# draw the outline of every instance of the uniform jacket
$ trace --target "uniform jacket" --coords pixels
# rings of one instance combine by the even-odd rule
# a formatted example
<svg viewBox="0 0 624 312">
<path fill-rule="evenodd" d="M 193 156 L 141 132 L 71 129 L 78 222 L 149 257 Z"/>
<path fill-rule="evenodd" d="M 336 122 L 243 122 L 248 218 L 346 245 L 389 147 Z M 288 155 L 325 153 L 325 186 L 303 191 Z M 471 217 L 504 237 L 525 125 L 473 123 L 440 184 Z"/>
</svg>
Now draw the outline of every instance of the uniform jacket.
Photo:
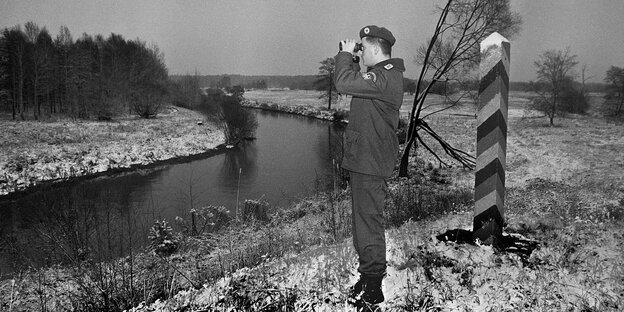
<svg viewBox="0 0 624 312">
<path fill-rule="evenodd" d="M 403 99 L 403 80 L 404 64 L 402 59 L 394 58 L 381 62 L 369 68 L 366 73 L 361 73 L 359 64 L 352 61 L 352 53 L 342 51 L 335 58 L 335 85 L 338 93 L 353 95 L 350 105 L 349 122 L 344 135 L 344 151 L 342 167 L 350 171 L 377 176 L 389 177 L 393 172 L 398 153 L 399 146 L 396 131 L 399 121 L 399 112 Z"/>
</svg>

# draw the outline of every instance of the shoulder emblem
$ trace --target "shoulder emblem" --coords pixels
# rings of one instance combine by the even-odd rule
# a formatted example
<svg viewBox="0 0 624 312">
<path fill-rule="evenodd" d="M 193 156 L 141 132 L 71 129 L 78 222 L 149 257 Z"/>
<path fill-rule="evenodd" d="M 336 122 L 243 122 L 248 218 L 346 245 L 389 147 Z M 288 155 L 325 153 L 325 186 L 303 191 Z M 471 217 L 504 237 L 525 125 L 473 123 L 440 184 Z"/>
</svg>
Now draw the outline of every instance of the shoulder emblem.
<svg viewBox="0 0 624 312">
<path fill-rule="evenodd" d="M 376 74 L 373 72 L 367 72 L 365 73 L 361 73 L 363 79 L 366 80 L 373 80 L 371 81 L 376 82 Z"/>
<path fill-rule="evenodd" d="M 388 64 L 383 67 L 387 70 L 391 70 L 394 66 L 392 64 Z"/>
</svg>

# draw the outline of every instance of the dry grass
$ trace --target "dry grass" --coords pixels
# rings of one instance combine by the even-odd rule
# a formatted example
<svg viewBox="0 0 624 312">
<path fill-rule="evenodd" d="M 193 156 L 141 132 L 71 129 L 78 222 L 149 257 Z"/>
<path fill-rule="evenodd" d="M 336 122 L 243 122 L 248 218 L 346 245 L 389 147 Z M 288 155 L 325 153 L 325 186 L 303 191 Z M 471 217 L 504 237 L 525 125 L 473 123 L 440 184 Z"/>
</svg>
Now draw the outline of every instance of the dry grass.
<svg viewBox="0 0 624 312">
<path fill-rule="evenodd" d="M 624 124 L 609 123 L 595 114 L 558 118 L 556 127 L 548 127 L 548 120 L 524 109 L 531 94 L 512 93 L 510 100 L 507 170 L 507 233 L 537 243 L 538 247 L 528 256 L 507 251 L 499 251 L 487 246 L 461 245 L 437 240 L 435 236 L 452 229 L 471 229 L 472 213 L 450 213 L 432 220 L 409 222 L 398 228 L 387 230 L 390 269 L 384 283 L 387 300 L 383 305 L 385 311 L 618 311 L 624 307 L 624 181 L 624 164 L 622 160 Z M 267 288 L 291 301 L 275 300 L 280 306 L 302 311 L 314 307 L 316 311 L 353 311 L 345 302 L 347 287 L 356 280 L 354 255 L 347 242 L 308 249 L 304 252 L 275 260 L 251 270 L 240 271 L 203 291 L 194 293 L 196 309 L 222 306 L 223 302 L 235 305 L 229 298 L 245 294 L 246 298 L 278 298 L 267 295 Z M 466 105 L 448 114 L 440 114 L 432 118 L 430 124 L 454 145 L 474 153 L 475 119 L 453 115 L 474 113 L 474 107 Z M 472 190 L 472 174 L 458 168 L 440 170 L 446 182 L 461 190 Z M 420 149 L 418 158 L 436 165 L 435 161 Z M 241 280 L 245 281 L 244 291 L 231 292 L 231 285 L 239 285 Z M 179 303 L 189 297 L 186 293 L 171 301 Z"/>
<path fill-rule="evenodd" d="M 201 114 L 185 109 L 172 107 L 154 119 L 143 119 L 132 116 L 122 117 L 110 122 L 84 121 L 67 119 L 43 121 L 12 121 L 6 116 L 0 119 L 0 152 L 0 196 L 41 182 L 92 174 L 109 170 L 147 164 L 162 160 L 202 153 L 212 149 L 224 142 L 223 135 L 216 126 L 206 122 Z M 198 121 L 205 121 L 203 126 L 197 125 Z"/>
<path fill-rule="evenodd" d="M 420 148 L 418 154 L 419 167 L 413 166 L 411 180 L 393 180 L 391 187 L 392 198 L 387 209 L 394 213 L 418 209 L 412 220 L 387 230 L 388 275 L 384 281 L 384 290 L 387 300 L 381 305 L 385 311 L 621 311 L 624 307 L 624 166 L 622 160 L 624 124 L 607 122 L 596 114 L 555 119 L 556 127 L 548 127 L 547 119 L 525 110 L 530 94 L 511 93 L 507 155 L 506 235 L 538 244 L 530 255 L 479 245 L 457 243 L 439 240 L 437 236 L 450 230 L 470 230 L 472 222 L 472 202 L 465 194 L 472 194 L 474 173 L 458 168 L 438 168 L 437 162 Z M 339 193 L 330 202 L 325 194 L 305 200 L 275 215 L 272 223 L 247 226 L 224 235 L 220 243 L 195 249 L 199 253 L 174 256 L 176 265 L 202 273 L 218 271 L 226 276 L 197 290 L 183 290 L 171 298 L 138 307 L 133 311 L 224 311 L 249 309 L 279 311 L 355 311 L 346 302 L 347 289 L 357 278 L 355 257 L 349 238 L 349 193 Z M 474 106 L 467 104 L 457 109 L 433 117 L 429 123 L 454 145 L 474 153 L 475 120 L 461 115 L 474 113 Z M 10 284 L 5 283 L 3 289 L 11 289 Z M 280 92 L 273 94 L 284 101 Z"/>
</svg>

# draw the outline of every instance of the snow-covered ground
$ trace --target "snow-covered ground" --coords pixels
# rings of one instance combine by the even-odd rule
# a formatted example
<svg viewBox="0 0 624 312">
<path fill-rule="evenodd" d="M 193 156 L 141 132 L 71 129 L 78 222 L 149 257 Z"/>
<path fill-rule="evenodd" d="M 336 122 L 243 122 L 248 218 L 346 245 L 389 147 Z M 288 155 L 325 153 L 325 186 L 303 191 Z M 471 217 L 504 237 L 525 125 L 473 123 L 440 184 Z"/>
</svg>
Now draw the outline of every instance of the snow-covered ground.
<svg viewBox="0 0 624 312">
<path fill-rule="evenodd" d="M 224 143 L 224 136 L 217 126 L 204 120 L 204 116 L 197 112 L 177 107 L 170 107 L 153 119 L 143 119 L 133 116 L 120 117 L 108 122 L 75 120 L 66 119 L 51 121 L 13 121 L 7 118 L 0 118 L 0 196 L 46 181 L 53 181 L 100 173 L 112 170 L 150 164 L 160 161 L 207 152 Z"/>
</svg>

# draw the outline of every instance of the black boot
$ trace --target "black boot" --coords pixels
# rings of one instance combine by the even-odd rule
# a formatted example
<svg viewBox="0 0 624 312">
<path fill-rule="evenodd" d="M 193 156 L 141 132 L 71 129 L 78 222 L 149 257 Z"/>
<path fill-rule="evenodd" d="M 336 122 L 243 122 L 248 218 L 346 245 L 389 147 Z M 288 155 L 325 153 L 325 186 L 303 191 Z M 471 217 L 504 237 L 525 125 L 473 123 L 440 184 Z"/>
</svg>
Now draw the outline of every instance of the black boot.
<svg viewBox="0 0 624 312">
<path fill-rule="evenodd" d="M 382 284 L 383 276 L 371 276 L 361 275 L 359 280 L 355 285 L 351 287 L 349 297 L 349 302 L 354 305 L 358 307 L 368 307 L 370 308 L 379 303 L 383 302 L 385 299 L 383 295 L 382 288 Z"/>
</svg>

